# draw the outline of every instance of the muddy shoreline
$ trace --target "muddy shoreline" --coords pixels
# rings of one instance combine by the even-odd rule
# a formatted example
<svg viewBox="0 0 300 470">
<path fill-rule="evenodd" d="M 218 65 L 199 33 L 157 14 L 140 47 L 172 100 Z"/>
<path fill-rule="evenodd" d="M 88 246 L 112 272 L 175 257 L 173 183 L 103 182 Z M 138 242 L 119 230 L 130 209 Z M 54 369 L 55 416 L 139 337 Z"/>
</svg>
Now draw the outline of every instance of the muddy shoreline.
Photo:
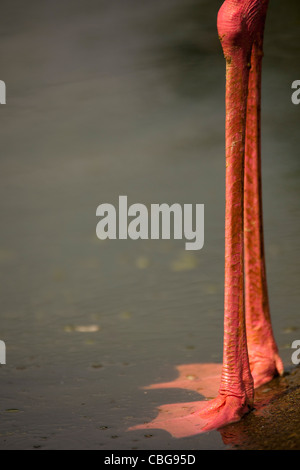
<svg viewBox="0 0 300 470">
<path fill-rule="evenodd" d="M 242 450 L 300 450 L 300 409 L 299 405 L 300 395 L 300 366 L 283 375 L 283 377 L 274 379 L 269 383 L 261 387 L 256 391 L 255 398 L 255 409 L 241 420 L 241 422 L 230 425 L 220 430 L 224 443 L 230 445 L 231 448 Z"/>
</svg>

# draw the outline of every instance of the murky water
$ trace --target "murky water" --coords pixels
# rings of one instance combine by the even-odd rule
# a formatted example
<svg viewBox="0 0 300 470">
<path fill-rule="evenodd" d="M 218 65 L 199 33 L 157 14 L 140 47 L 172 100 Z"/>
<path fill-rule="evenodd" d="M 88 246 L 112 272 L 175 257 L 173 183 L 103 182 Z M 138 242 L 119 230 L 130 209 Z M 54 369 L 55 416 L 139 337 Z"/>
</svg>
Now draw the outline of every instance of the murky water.
<svg viewBox="0 0 300 470">
<path fill-rule="evenodd" d="M 214 24 L 221 1 L 199 0 L 133 0 L 11 1 L 3 0 L 1 6 L 1 77 L 7 84 L 7 105 L 1 107 L 1 173 L 0 196 L 1 218 L 0 258 L 1 268 L 1 338 L 7 344 L 7 365 L 1 367 L 1 398 L 0 447 L 4 449 L 50 448 L 117 449 L 221 449 L 226 447 L 219 432 L 176 440 L 164 431 L 126 431 L 129 427 L 154 419 L 161 404 L 199 400 L 199 395 L 187 389 L 143 390 L 146 385 L 174 380 L 179 364 L 222 362 L 224 234 L 224 63 Z M 263 88 L 263 180 L 266 248 L 270 296 L 275 334 L 286 367 L 291 368 L 291 342 L 299 338 L 300 192 L 299 134 L 300 108 L 291 103 L 291 83 L 300 77 L 299 54 L 299 1 L 290 1 L 287 9 L 279 0 L 272 0 L 267 24 Z M 205 246 L 200 252 L 184 252 L 184 241 L 99 241 L 95 236 L 97 206 L 105 201 L 117 205 L 118 195 L 127 195 L 130 203 L 205 203 Z"/>
</svg>

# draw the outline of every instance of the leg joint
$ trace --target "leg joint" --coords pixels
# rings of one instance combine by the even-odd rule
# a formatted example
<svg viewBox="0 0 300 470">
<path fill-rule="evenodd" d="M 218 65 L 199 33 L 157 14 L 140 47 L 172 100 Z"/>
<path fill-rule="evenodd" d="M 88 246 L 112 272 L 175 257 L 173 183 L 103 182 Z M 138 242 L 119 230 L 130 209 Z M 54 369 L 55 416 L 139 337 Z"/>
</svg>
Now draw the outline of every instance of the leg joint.
<svg viewBox="0 0 300 470">
<path fill-rule="evenodd" d="M 253 42 L 256 36 L 264 27 L 267 5 L 267 0 L 225 0 L 220 9 L 218 15 L 218 30 L 219 36 L 226 59 L 230 59 L 236 49 L 242 49 L 248 57 L 250 55 Z"/>
</svg>

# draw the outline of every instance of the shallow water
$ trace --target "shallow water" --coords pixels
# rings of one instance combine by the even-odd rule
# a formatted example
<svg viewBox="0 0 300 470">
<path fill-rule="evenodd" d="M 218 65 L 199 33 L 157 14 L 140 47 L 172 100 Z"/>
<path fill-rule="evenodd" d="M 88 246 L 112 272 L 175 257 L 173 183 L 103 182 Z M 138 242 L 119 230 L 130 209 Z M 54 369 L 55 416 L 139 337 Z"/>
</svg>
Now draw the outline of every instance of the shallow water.
<svg viewBox="0 0 300 470">
<path fill-rule="evenodd" d="M 175 379 L 177 365 L 222 362 L 224 234 L 224 62 L 216 33 L 215 20 L 220 1 L 196 0 L 109 1 L 84 0 L 60 1 L 30 0 L 25 2 L 2 0 L 0 49 L 2 59 L 1 78 L 7 84 L 7 105 L 1 107 L 1 181 L 0 188 L 1 236 L 0 240 L 1 338 L 7 345 L 7 365 L 1 367 L 1 398 L 0 447 L 4 449 L 92 449 L 222 449 L 228 446 L 217 431 L 178 440 L 163 430 L 128 431 L 129 427 L 154 419 L 159 405 L 199 400 L 199 395 L 190 390 L 169 389 L 145 391 L 143 386 Z M 299 2 L 290 1 L 287 11 L 279 0 L 272 0 L 267 24 L 263 86 L 263 185 L 266 251 L 270 297 L 275 334 L 286 369 L 291 368 L 291 342 L 299 338 L 300 182 L 299 143 L 300 107 L 291 103 L 291 83 L 300 77 L 298 27 L 300 12 Z M 105 201 L 117 205 L 118 195 L 128 195 L 129 203 L 205 203 L 205 246 L 200 252 L 185 252 L 183 240 L 99 241 L 95 235 L 97 206 Z"/>
</svg>

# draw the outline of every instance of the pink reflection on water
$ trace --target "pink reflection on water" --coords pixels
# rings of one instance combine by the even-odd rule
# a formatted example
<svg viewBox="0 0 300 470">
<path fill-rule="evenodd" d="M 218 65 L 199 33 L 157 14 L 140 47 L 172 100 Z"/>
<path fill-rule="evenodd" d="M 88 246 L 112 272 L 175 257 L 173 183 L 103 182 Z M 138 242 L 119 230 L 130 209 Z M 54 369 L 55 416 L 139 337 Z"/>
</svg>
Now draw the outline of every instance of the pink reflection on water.
<svg viewBox="0 0 300 470">
<path fill-rule="evenodd" d="M 170 433 L 173 437 L 180 438 L 196 435 L 200 433 L 207 422 L 207 420 L 199 417 L 199 411 L 207 405 L 206 399 L 214 398 L 218 395 L 222 366 L 221 364 L 211 364 L 189 364 L 177 366 L 178 376 L 175 380 L 168 382 L 150 385 L 143 388 L 150 389 L 157 389 L 176 388 L 192 390 L 202 395 L 205 398 L 199 401 L 184 403 L 176 403 L 163 405 L 158 408 L 158 414 L 156 418 L 150 422 L 131 427 L 129 430 L 146 429 L 160 429 L 165 430 Z"/>
</svg>

